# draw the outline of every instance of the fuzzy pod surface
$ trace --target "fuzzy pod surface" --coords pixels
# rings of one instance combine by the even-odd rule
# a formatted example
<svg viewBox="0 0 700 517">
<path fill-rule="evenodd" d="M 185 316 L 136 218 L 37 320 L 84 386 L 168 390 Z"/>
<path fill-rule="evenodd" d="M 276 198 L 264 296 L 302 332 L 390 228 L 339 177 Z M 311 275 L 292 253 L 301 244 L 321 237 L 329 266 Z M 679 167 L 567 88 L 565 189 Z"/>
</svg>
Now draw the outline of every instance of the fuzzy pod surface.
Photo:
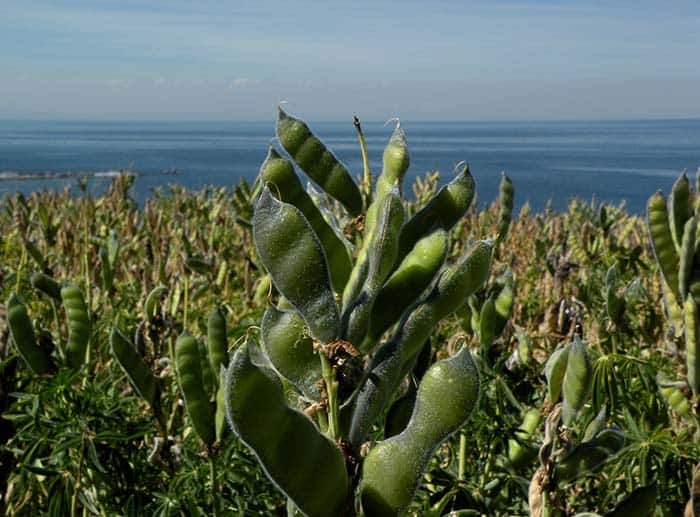
<svg viewBox="0 0 700 517">
<path fill-rule="evenodd" d="M 280 293 L 297 309 L 304 319 L 313 337 L 325 344 L 338 337 L 340 328 L 340 319 L 331 284 L 326 258 L 317 236 L 303 215 L 296 207 L 278 200 L 273 196 L 269 188 L 265 187 L 256 205 L 253 220 L 253 235 L 258 255 Z"/>
<path fill-rule="evenodd" d="M 235 434 L 254 452 L 268 477 L 308 517 L 334 517 L 343 514 L 348 488 L 348 479 L 344 458 L 339 448 L 329 439 L 320 433 L 308 417 L 288 406 L 282 384 L 276 374 L 271 369 L 253 362 L 249 348 L 253 346 L 250 342 L 237 350 L 226 373 L 226 390 L 225 397 L 228 421 Z"/>
<path fill-rule="evenodd" d="M 327 193 L 341 203 L 351 215 L 356 216 L 361 213 L 363 204 L 360 191 L 347 169 L 337 159 L 332 153 L 311 131 L 306 123 L 301 120 L 291 116 L 280 107 L 278 110 L 277 135 L 283 147 L 306 174 Z"/>
<path fill-rule="evenodd" d="M 427 371 L 420 384 L 411 418 L 405 429 L 399 434 L 376 444 L 364 461 L 360 490 L 362 507 L 368 517 L 400 514 L 412 501 L 424 471 L 437 446 L 466 423 L 479 397 L 479 373 L 468 349 L 464 346 L 458 354 L 451 358 L 437 362 Z"/>
</svg>

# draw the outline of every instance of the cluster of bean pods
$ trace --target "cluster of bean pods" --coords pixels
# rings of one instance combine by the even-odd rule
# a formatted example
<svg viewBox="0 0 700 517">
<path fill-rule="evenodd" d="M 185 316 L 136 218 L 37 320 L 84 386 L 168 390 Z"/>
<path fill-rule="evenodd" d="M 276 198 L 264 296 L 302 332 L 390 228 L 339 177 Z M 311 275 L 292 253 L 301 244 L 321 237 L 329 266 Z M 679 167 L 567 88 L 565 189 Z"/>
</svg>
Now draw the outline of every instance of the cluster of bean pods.
<svg viewBox="0 0 700 517">
<path fill-rule="evenodd" d="M 660 191 L 651 196 L 647 205 L 647 217 L 648 229 L 654 255 L 660 271 L 666 312 L 670 324 L 672 337 L 683 339 L 685 347 L 687 382 L 691 392 L 694 406 L 700 393 L 700 320 L 698 315 L 700 300 L 700 238 L 698 220 L 700 216 L 700 199 L 698 195 L 700 184 L 700 170 L 694 192 L 686 172 L 682 173 L 673 185 L 668 198 Z M 661 393 L 675 411 L 682 416 L 687 416 L 691 406 L 679 397 L 685 398 L 674 384 L 663 381 L 660 384 Z"/>
<path fill-rule="evenodd" d="M 81 290 L 74 283 L 67 283 L 62 286 L 51 277 L 43 273 L 34 273 L 31 277 L 31 285 L 38 291 L 54 302 L 61 301 L 65 312 L 68 333 L 64 346 L 57 351 L 64 364 L 71 369 L 78 370 L 86 363 L 91 331 L 90 316 Z M 37 341 L 35 330 L 24 303 L 17 294 L 12 294 L 6 303 L 8 326 L 10 330 L 11 339 L 19 354 L 34 373 L 43 374 L 56 368 L 51 355 L 53 346 L 40 345 Z"/>
<path fill-rule="evenodd" d="M 493 241 L 476 241 L 454 263 L 447 263 L 449 232 L 464 216 L 474 197 L 474 181 L 466 164 L 459 169 L 454 179 L 435 193 L 409 218 L 402 195 L 402 180 L 410 163 L 404 130 L 398 123 L 384 151 L 383 166 L 371 196 L 363 195 L 349 172 L 305 124 L 280 109 L 277 126 L 278 139 L 287 155 L 271 146 L 260 170 L 261 191 L 252 216 L 253 237 L 258 257 L 272 281 L 266 287 L 270 302 L 260 325 L 261 343 L 253 336 L 237 351 L 226 373 L 226 404 L 230 427 L 255 453 L 268 476 L 288 498 L 291 511 L 311 516 L 354 515 L 356 489 L 366 516 L 400 515 L 410 504 L 436 446 L 464 425 L 479 397 L 479 372 L 468 348 L 431 366 L 430 335 L 440 320 L 453 313 L 487 282 L 494 249 Z M 512 208 L 512 185 L 505 175 L 501 190 L 505 201 L 498 232 L 506 234 Z M 339 217 L 329 209 L 331 199 L 340 204 L 347 215 Z M 378 429 L 385 429 L 385 439 L 366 449 Z M 296 167 L 313 182 L 305 190 Z M 408 375 L 412 387 L 402 394 L 401 386 Z M 282 445 L 294 443 L 296 452 Z M 384 426 L 380 418 L 389 409 Z"/>
<path fill-rule="evenodd" d="M 600 411 L 585 427 L 581 427 L 578 417 L 590 394 L 592 379 L 592 368 L 586 343 L 575 336 L 572 341 L 557 348 L 550 356 L 545 365 L 545 374 L 547 382 L 549 412 L 545 420 L 544 437 L 538 452 L 533 455 L 539 457 L 540 465 L 531 479 L 529 493 L 530 516 L 538 517 L 556 514 L 557 509 L 555 493 L 557 489 L 590 474 L 621 450 L 625 442 L 623 431 L 616 425 L 606 425 L 607 416 L 605 405 Z M 519 429 L 520 436 L 509 443 L 509 456 L 513 468 L 521 468 L 524 461 L 532 461 L 533 457 L 530 441 L 541 420 L 541 411 L 531 410 L 526 413 L 523 424 Z M 607 516 L 634 515 L 647 515 L 655 508 L 657 493 L 656 483 L 635 489 Z M 580 513 L 577 517 L 592 516 L 598 514 Z"/>
</svg>

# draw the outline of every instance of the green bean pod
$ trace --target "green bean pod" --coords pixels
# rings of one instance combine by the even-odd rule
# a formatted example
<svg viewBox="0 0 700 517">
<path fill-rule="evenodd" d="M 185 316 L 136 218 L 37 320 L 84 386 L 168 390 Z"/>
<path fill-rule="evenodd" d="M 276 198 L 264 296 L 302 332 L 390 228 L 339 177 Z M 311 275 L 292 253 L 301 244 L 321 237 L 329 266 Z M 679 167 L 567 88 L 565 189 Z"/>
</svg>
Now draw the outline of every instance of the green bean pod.
<svg viewBox="0 0 700 517">
<path fill-rule="evenodd" d="M 361 347 L 362 352 L 367 352 L 374 346 L 385 331 L 398 321 L 404 310 L 417 299 L 428 286 L 443 263 L 447 254 L 447 234 L 445 230 L 438 229 L 419 240 L 409 254 L 405 257 L 380 290 L 371 311 L 367 338 Z"/>
<path fill-rule="evenodd" d="M 530 464 L 537 456 L 538 452 L 538 448 L 530 444 L 531 437 L 540 423 L 542 415 L 539 409 L 530 409 L 525 414 L 522 423 L 515 432 L 516 437 L 508 440 L 508 457 L 510 465 L 515 469 L 519 469 Z"/>
<path fill-rule="evenodd" d="M 496 248 L 505 239 L 511 222 L 514 200 L 514 187 L 512 182 L 505 172 L 502 172 L 502 178 L 499 187 L 499 212 L 497 228 Z"/>
<path fill-rule="evenodd" d="M 22 303 L 17 295 L 13 292 L 6 302 L 7 320 L 11 338 L 19 354 L 29 367 L 36 374 L 42 374 L 48 372 L 51 368 L 51 361 L 49 355 L 37 344 L 34 328 L 27 312 L 26 306 Z"/>
<path fill-rule="evenodd" d="M 52 277 L 40 272 L 33 272 L 30 278 L 30 282 L 33 288 L 39 291 L 57 301 L 61 301 L 61 297 L 60 293 L 61 287 Z"/>
<path fill-rule="evenodd" d="M 327 262 L 320 242 L 301 212 L 294 206 L 277 200 L 265 186 L 257 203 L 253 218 L 253 238 L 261 261 L 269 273 L 277 289 L 299 312 L 304 319 L 313 337 L 325 344 L 338 337 L 340 324 L 338 310 L 331 287 Z"/>
<path fill-rule="evenodd" d="M 185 261 L 185 267 L 192 272 L 197 273 L 204 275 L 208 275 L 213 273 L 213 265 L 211 262 L 200 256 L 188 256 Z"/>
<path fill-rule="evenodd" d="M 497 315 L 493 298 L 489 297 L 484 302 L 480 310 L 479 327 L 479 339 L 482 350 L 488 350 L 493 343 L 496 337 L 496 333 Z"/>
<path fill-rule="evenodd" d="M 303 319 L 296 312 L 281 310 L 270 304 L 263 317 L 261 324 L 261 331 L 263 346 L 272 366 L 280 375 L 288 380 L 309 400 L 319 401 L 321 397 L 318 382 L 322 378 L 321 363 L 313 347 L 313 343 Z"/>
<path fill-rule="evenodd" d="M 353 217 L 362 213 L 362 199 L 359 189 L 348 171 L 315 135 L 311 131 L 306 123 L 289 115 L 280 107 L 278 111 L 277 134 L 281 144 L 303 171 L 326 192 L 341 203 Z"/>
<path fill-rule="evenodd" d="M 689 292 L 690 284 L 692 280 L 692 272 L 696 249 L 696 241 L 697 221 L 693 215 L 686 221 L 683 233 L 680 251 L 679 276 L 679 291 L 682 299 L 686 298 Z"/>
<path fill-rule="evenodd" d="M 586 343 L 575 337 L 569 346 L 567 365 L 562 387 L 563 395 L 562 417 L 565 425 L 569 425 L 582 408 L 586 401 L 590 392 L 592 376 L 592 366 L 586 350 Z"/>
<path fill-rule="evenodd" d="M 155 407 L 157 403 L 157 381 L 151 370 L 129 340 L 121 333 L 117 327 L 113 327 L 109 339 L 112 354 L 121 368 L 140 397 L 152 407 Z"/>
<path fill-rule="evenodd" d="M 408 220 L 402 229 L 400 236 L 398 257 L 403 257 L 409 253 L 419 239 L 436 227 L 448 230 L 465 214 L 473 198 L 475 184 L 468 167 L 465 165 L 463 169 L 451 182 L 444 186 L 428 201 L 426 205 Z"/>
<path fill-rule="evenodd" d="M 109 254 L 107 249 L 104 245 L 99 248 L 99 255 L 101 264 L 102 286 L 103 290 L 109 291 L 113 288 L 114 272 L 112 266 L 109 260 Z"/>
<path fill-rule="evenodd" d="M 673 185 L 668 202 L 669 223 L 671 231 L 672 238 L 678 253 L 680 254 L 683 233 L 685 224 L 692 214 L 692 207 L 690 185 L 687 175 L 684 171 Z"/>
<path fill-rule="evenodd" d="M 692 295 L 688 295 L 684 306 L 685 328 L 686 359 L 688 384 L 689 384 L 695 397 L 700 393 L 700 354 L 698 354 L 700 335 L 698 308 Z"/>
<path fill-rule="evenodd" d="M 407 427 L 399 434 L 376 444 L 364 461 L 360 491 L 362 507 L 367 517 L 397 515 L 406 509 L 413 499 L 425 469 L 435 450 L 442 442 L 465 424 L 477 402 L 479 395 L 479 372 L 467 348 L 463 347 L 458 354 L 451 358 L 437 362 L 427 371 L 419 386 L 414 409 Z"/>
<path fill-rule="evenodd" d="M 435 325 L 443 318 L 455 311 L 471 293 L 475 292 L 488 278 L 493 246 L 492 241 L 477 241 L 471 249 L 465 252 L 460 261 L 453 266 L 445 268 L 435 281 L 429 293 L 403 316 L 391 338 L 378 350 L 371 362 L 368 375 L 359 391 L 353 410 L 348 440 L 353 448 L 358 448 L 400 384 L 402 378 L 408 373 Z"/>
<path fill-rule="evenodd" d="M 371 312 L 375 303 L 376 298 L 384 282 L 392 271 L 396 258 L 399 232 L 404 220 L 404 208 L 396 188 L 384 197 L 376 229 L 372 236 L 371 251 L 369 258 L 368 272 L 364 282 L 363 288 L 358 296 L 342 315 L 343 327 L 341 334 L 347 341 L 359 345 L 367 332 Z"/>
<path fill-rule="evenodd" d="M 682 303 L 683 301 L 678 298 L 678 294 L 670 289 L 663 281 L 662 283 L 662 292 L 667 314 L 675 337 L 681 337 L 683 330 L 683 322 L 684 320 Z"/>
<path fill-rule="evenodd" d="M 202 368 L 202 362 L 198 344 L 196 339 L 187 333 L 183 333 L 177 338 L 175 346 L 175 363 L 178 380 L 185 404 L 186 409 L 195 431 L 205 444 L 210 445 L 214 442 L 214 416 L 208 393 L 205 390 Z"/>
<path fill-rule="evenodd" d="M 579 444 L 566 456 L 558 461 L 554 469 L 552 478 L 555 483 L 563 485 L 590 473 L 596 468 L 607 461 L 623 447 L 625 439 L 622 431 L 615 427 L 601 429 L 592 440 Z"/>
<path fill-rule="evenodd" d="M 679 415 L 685 418 L 691 419 L 692 415 L 690 411 L 690 405 L 688 400 L 681 390 L 676 385 L 667 385 L 669 386 L 660 385 L 660 391 L 667 404 Z"/>
<path fill-rule="evenodd" d="M 210 401 L 215 400 L 216 392 L 216 381 L 211 364 L 209 354 L 206 345 L 202 339 L 197 340 L 197 344 L 200 360 L 202 376 L 202 382 L 204 390 Z"/>
<path fill-rule="evenodd" d="M 606 417 L 606 408 L 604 405 L 599 412 L 593 420 L 588 424 L 586 428 L 583 436 L 582 441 L 588 441 L 592 439 L 599 431 L 605 427 Z"/>
<path fill-rule="evenodd" d="M 74 369 L 79 368 L 85 360 L 90 336 L 90 324 L 88 312 L 81 290 L 73 284 L 67 284 L 61 290 L 61 296 L 66 313 L 68 325 L 69 333 L 66 350 L 66 357 L 68 365 Z"/>
<path fill-rule="evenodd" d="M 322 245 L 327 259 L 333 286 L 336 292 L 342 292 L 350 274 L 352 263 L 349 252 L 344 243 L 327 222 L 304 188 L 294 170 L 292 163 L 278 154 L 273 147 L 270 147 L 267 157 L 261 167 L 260 174 L 268 185 L 274 185 L 273 189 L 279 200 L 293 205 L 300 210 L 312 228 Z"/>
<path fill-rule="evenodd" d="M 218 386 L 216 394 L 215 426 L 215 437 L 217 441 L 221 441 L 226 431 L 226 416 L 225 393 L 225 389 L 226 367 L 221 363 L 218 379 Z"/>
<path fill-rule="evenodd" d="M 344 513 L 349 485 L 344 458 L 339 448 L 330 440 L 319 432 L 309 418 L 288 406 L 281 382 L 271 369 L 253 363 L 249 347 L 254 346 L 250 342 L 237 350 L 226 373 L 226 388 L 225 399 L 229 424 L 238 437 L 254 452 L 268 477 L 304 514 L 310 517 L 333 517 Z"/>
<path fill-rule="evenodd" d="M 500 336 L 512 314 L 514 303 L 514 290 L 515 282 L 512 269 L 510 267 L 506 267 L 502 274 L 496 280 L 495 284 L 501 287 L 494 300 L 494 305 L 496 316 L 495 335 Z"/>
<path fill-rule="evenodd" d="M 638 487 L 610 512 L 605 517 L 648 517 L 656 507 L 656 502 L 658 494 L 657 483 L 655 482 L 645 486 Z"/>
<path fill-rule="evenodd" d="M 410 160 L 405 133 L 401 126 L 398 121 L 388 143 L 383 152 L 383 167 L 382 172 L 378 178 L 375 187 L 375 197 L 380 199 L 396 186 L 401 192 L 401 184 L 404 176 L 410 165 Z"/>
<path fill-rule="evenodd" d="M 617 267 L 614 265 L 607 270 L 605 278 L 605 304 L 607 314 L 611 321 L 617 323 L 621 322 L 624 310 L 625 302 L 624 298 L 618 296 L 617 291 L 618 276 Z"/>
<path fill-rule="evenodd" d="M 408 150 L 404 133 L 398 123 L 384 151 L 382 172 L 378 178 L 375 187 L 374 199 L 367 210 L 364 222 L 364 233 L 363 240 L 347 285 L 343 293 L 343 310 L 345 311 L 351 302 L 355 300 L 363 287 L 369 266 L 369 252 L 378 211 L 382 205 L 384 197 L 394 188 L 398 189 L 401 194 L 401 184 L 409 163 Z"/>
<path fill-rule="evenodd" d="M 28 253 L 32 258 L 40 269 L 46 269 L 46 262 L 45 258 L 39 249 L 33 241 L 27 239 L 24 242 L 25 248 Z"/>
<path fill-rule="evenodd" d="M 208 316 L 207 325 L 207 336 L 208 354 L 212 371 L 216 374 L 215 379 L 216 385 L 218 385 L 220 366 L 228 366 L 228 348 L 227 343 L 226 320 L 224 314 L 219 308 L 214 308 Z"/>
<path fill-rule="evenodd" d="M 559 399 L 561 393 L 564 377 L 566 372 L 569 349 L 569 345 L 565 345 L 552 353 L 547 361 L 545 368 L 545 375 L 547 379 L 548 387 L 548 398 L 551 403 L 556 403 Z"/>
<path fill-rule="evenodd" d="M 160 303 L 160 299 L 165 295 L 167 291 L 167 286 L 160 284 L 151 290 L 148 294 L 144 304 L 144 315 L 148 321 L 152 321 L 155 317 L 159 309 L 158 304 Z"/>
<path fill-rule="evenodd" d="M 647 207 L 647 216 L 648 228 L 651 239 L 653 251 L 664 279 L 669 288 L 674 294 L 678 292 L 678 264 L 679 260 L 673 240 L 671 228 L 669 224 L 668 214 L 665 197 L 662 192 L 657 192 L 649 199 Z"/>
</svg>

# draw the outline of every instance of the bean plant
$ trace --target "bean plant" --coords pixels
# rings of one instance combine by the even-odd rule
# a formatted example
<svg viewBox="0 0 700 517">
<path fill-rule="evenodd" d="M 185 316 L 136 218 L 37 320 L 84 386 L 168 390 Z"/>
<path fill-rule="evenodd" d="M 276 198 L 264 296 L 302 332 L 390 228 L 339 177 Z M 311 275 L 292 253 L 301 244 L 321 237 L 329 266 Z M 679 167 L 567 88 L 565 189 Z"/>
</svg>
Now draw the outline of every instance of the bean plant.
<svg viewBox="0 0 700 517">
<path fill-rule="evenodd" d="M 479 371 L 469 349 L 464 347 L 454 356 L 424 367 L 421 379 L 412 374 L 426 342 L 438 322 L 455 311 L 487 280 L 494 247 L 491 241 L 474 241 L 454 263 L 447 263 L 447 233 L 465 214 L 474 196 L 474 182 L 466 164 L 459 169 L 455 178 L 426 201 L 425 205 L 408 218 L 400 189 L 410 161 L 404 130 L 398 123 L 383 154 L 383 168 L 365 208 L 360 190 L 348 171 L 304 123 L 280 109 L 277 126 L 278 139 L 291 161 L 272 147 L 259 172 L 263 186 L 251 221 L 257 254 L 280 297 L 269 305 L 260 325 L 260 342 L 253 336 L 236 352 L 226 373 L 227 416 L 233 430 L 255 453 L 268 476 L 288 498 L 290 511 L 312 516 L 355 515 L 358 502 L 366 516 L 401 514 L 408 508 L 436 447 L 465 424 L 479 396 Z M 355 246 L 329 222 L 301 184 L 295 164 L 328 195 L 340 203 L 352 219 L 347 230 Z M 390 410 L 386 422 L 396 434 L 380 439 L 384 414 L 395 399 L 400 399 L 407 383 L 418 385 L 410 404 L 400 412 Z"/>
</svg>

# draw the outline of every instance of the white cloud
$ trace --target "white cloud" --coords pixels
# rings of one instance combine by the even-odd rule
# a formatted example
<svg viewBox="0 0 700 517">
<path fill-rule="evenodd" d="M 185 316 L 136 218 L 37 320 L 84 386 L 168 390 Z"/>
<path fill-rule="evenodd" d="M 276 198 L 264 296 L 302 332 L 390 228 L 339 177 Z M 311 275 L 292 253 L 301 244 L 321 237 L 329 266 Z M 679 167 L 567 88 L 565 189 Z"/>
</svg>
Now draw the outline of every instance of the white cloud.
<svg viewBox="0 0 700 517">
<path fill-rule="evenodd" d="M 243 88 L 249 86 L 255 85 L 260 83 L 260 81 L 256 79 L 241 77 L 243 78 L 235 78 L 230 81 L 229 87 L 233 89 L 239 88 Z"/>
</svg>

